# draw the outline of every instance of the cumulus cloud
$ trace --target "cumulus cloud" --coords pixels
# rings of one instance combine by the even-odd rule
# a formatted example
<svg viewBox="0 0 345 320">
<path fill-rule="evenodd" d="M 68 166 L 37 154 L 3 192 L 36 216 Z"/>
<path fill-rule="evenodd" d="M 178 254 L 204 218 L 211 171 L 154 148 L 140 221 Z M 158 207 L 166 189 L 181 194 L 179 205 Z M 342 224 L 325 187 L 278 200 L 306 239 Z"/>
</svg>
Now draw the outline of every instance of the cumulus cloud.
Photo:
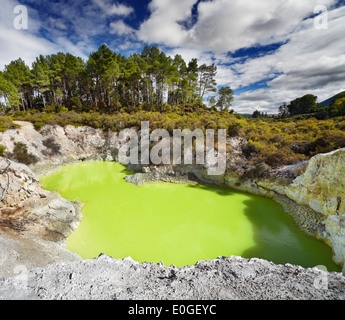
<svg viewBox="0 0 345 320">
<path fill-rule="evenodd" d="M 170 46 L 185 46 L 185 41 L 188 37 L 189 33 L 179 22 L 187 19 L 191 14 L 192 8 L 197 1 L 198 0 L 153 0 L 149 6 L 151 13 L 150 18 L 143 22 L 137 35 L 140 40 L 150 43 L 161 43 Z"/>
<path fill-rule="evenodd" d="M 0 32 L 0 43 L 7 43 L 0 51 L 0 70 L 4 69 L 4 66 L 10 63 L 10 61 L 20 58 L 22 58 L 29 66 L 39 54 L 47 54 L 51 53 L 52 45 L 50 42 L 43 39 L 36 38 L 36 37 L 25 32 L 11 29 L 6 30 L 2 29 L 3 32 Z"/>
<path fill-rule="evenodd" d="M 307 0 L 303 1 L 293 0 L 288 1 L 266 0 L 237 0 L 233 1 L 219 0 L 211 2 L 201 2 L 198 8 L 199 16 L 197 24 L 193 27 L 192 34 L 193 44 L 198 44 L 203 47 L 205 46 L 214 48 L 220 51 L 236 51 L 237 49 L 259 45 L 265 45 L 278 42 L 283 41 L 290 32 L 307 16 L 311 15 L 315 7 L 319 4 L 319 0 Z M 323 5 L 329 5 L 335 2 L 332 0 L 325 0 Z"/>
<path fill-rule="evenodd" d="M 308 93 L 312 94 L 318 97 L 318 102 L 321 102 L 335 95 L 342 91 L 345 91 L 345 85 L 340 86 L 336 83 L 329 83 L 326 87 L 322 87 L 311 90 L 287 90 L 283 88 L 264 88 L 256 90 L 248 91 L 236 96 L 235 97 L 233 108 L 238 112 L 243 113 L 252 113 L 256 110 L 271 113 L 277 113 L 280 105 L 284 102 L 288 103 L 296 98 L 304 95 Z"/>
<path fill-rule="evenodd" d="M 68 29 L 67 25 L 66 25 L 62 19 L 57 19 L 50 17 L 47 22 L 49 23 L 51 27 L 55 29 L 56 28 L 61 30 L 65 30 L 64 31 Z"/>
<path fill-rule="evenodd" d="M 124 17 L 128 16 L 135 11 L 132 7 L 124 5 L 124 4 L 115 3 L 113 4 L 107 0 L 93 0 L 93 2 L 99 6 L 103 11 L 105 14 L 110 15 L 124 16 Z"/>
<path fill-rule="evenodd" d="M 130 35 L 134 34 L 135 30 L 131 27 L 126 24 L 123 20 L 118 20 L 118 21 L 110 23 L 110 33 L 112 34 L 116 34 L 120 36 L 126 35 Z"/>
<path fill-rule="evenodd" d="M 231 66 L 236 72 L 229 75 L 229 81 L 235 83 L 237 88 L 249 86 L 266 79 L 273 79 L 267 82 L 267 88 L 241 94 L 237 98 L 236 106 L 240 109 L 251 109 L 262 106 L 267 110 L 276 111 L 280 103 L 288 102 L 299 96 L 309 93 L 317 95 L 320 102 L 341 91 L 345 90 L 345 44 L 342 39 L 345 32 L 345 6 L 329 11 L 329 25 L 327 30 L 317 30 L 313 27 L 314 19 L 308 19 L 299 24 L 299 29 L 289 35 L 289 41 L 273 53 L 259 58 L 248 60 L 244 63 Z"/>
<path fill-rule="evenodd" d="M 0 70 L 3 70 L 5 66 L 15 59 L 22 58 L 29 67 L 39 54 L 46 55 L 59 52 L 68 52 L 86 59 L 88 51 L 94 48 L 85 32 L 86 21 L 83 25 L 83 29 L 78 23 L 72 24 L 73 20 L 76 21 L 76 7 L 71 6 L 68 11 L 66 7 L 56 7 L 56 12 L 58 12 L 63 16 L 67 17 L 67 19 L 43 17 L 39 12 L 28 6 L 28 30 L 18 30 L 14 27 L 13 22 L 16 16 L 13 9 L 20 4 L 17 0 L 2 0 L 1 5 L 2 9 L 0 12 L 0 41 L 1 45 L 0 56 Z M 78 34 L 80 35 L 75 37 L 76 42 L 66 36 L 66 32 L 69 26 L 68 32 L 74 31 L 74 35 Z M 43 38 L 41 32 L 45 32 L 48 36 Z M 51 10 L 57 4 L 51 4 Z M 41 6 L 45 6 L 44 1 Z M 77 20 L 85 19 L 81 17 Z"/>
<path fill-rule="evenodd" d="M 14 26 L 13 22 L 16 16 L 14 13 L 14 8 L 21 4 L 15 0 L 2 0 L 2 9 L 0 12 L 0 41 L 1 45 L 0 56 L 0 70 L 1 70 L 14 59 L 22 58 L 29 66 L 39 54 L 46 54 L 50 53 L 53 46 L 50 42 L 44 39 L 36 37 L 35 34 L 39 28 L 40 22 L 34 18 L 35 14 L 34 10 L 29 11 L 28 30 L 17 30 Z"/>
<path fill-rule="evenodd" d="M 221 52 L 230 51 L 259 44 L 264 45 L 281 41 L 299 23 L 306 17 L 312 14 L 315 7 L 319 4 L 319 0 L 292 0 L 286 1 L 278 0 L 231 0 L 219 0 L 200 2 L 197 7 L 198 13 L 198 19 L 194 26 L 187 30 L 181 22 L 191 17 L 193 6 L 197 4 L 197 0 L 187 0 L 179 1 L 177 6 L 175 0 L 153 0 L 150 4 L 151 15 L 141 26 L 138 36 L 141 40 L 153 43 L 162 43 L 166 45 L 188 47 Z M 323 4 L 327 6 L 333 4 L 336 0 L 324 0 Z"/>
</svg>

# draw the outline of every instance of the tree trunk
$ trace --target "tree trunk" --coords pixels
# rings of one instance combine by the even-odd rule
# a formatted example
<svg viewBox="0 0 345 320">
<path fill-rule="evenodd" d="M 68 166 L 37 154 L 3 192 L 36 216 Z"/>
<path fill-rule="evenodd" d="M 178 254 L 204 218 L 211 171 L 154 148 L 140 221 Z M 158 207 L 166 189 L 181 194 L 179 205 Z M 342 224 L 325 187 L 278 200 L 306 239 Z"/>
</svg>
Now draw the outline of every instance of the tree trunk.
<svg viewBox="0 0 345 320">
<path fill-rule="evenodd" d="M 117 86 L 115 86 L 115 101 L 116 109 L 118 112 L 118 99 Z"/>
</svg>

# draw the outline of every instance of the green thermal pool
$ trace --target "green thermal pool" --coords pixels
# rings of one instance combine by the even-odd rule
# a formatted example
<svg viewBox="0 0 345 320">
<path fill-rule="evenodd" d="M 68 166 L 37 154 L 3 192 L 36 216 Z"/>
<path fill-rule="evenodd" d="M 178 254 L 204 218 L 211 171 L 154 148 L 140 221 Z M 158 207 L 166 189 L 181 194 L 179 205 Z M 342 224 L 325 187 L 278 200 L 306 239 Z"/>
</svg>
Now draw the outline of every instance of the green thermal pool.
<svg viewBox="0 0 345 320">
<path fill-rule="evenodd" d="M 85 259 L 97 257 L 102 252 L 119 260 L 129 256 L 140 262 L 148 261 L 157 263 L 163 261 L 165 265 L 173 264 L 177 266 L 192 265 L 199 260 L 215 259 L 219 256 L 237 255 L 246 258 L 263 258 L 279 264 L 291 263 L 307 267 L 322 265 L 327 267 L 329 271 L 340 271 L 340 267 L 332 261 L 332 250 L 324 243 L 308 236 L 296 228 L 291 217 L 283 212 L 280 205 L 272 200 L 242 193 L 225 188 L 158 183 L 145 185 L 140 187 L 126 182 L 123 178 L 129 174 L 122 165 L 110 162 L 88 162 L 62 168 L 48 176 L 41 177 L 40 181 L 45 189 L 59 191 L 66 199 L 79 201 L 84 203 L 82 220 L 78 228 L 67 240 L 67 248 Z"/>
</svg>

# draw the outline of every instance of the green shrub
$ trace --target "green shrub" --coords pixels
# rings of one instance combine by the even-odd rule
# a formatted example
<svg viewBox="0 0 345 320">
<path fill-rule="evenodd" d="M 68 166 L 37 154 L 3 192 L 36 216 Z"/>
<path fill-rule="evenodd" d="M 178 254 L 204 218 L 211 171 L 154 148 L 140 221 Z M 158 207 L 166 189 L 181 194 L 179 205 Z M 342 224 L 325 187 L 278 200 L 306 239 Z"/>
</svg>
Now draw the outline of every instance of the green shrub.
<svg viewBox="0 0 345 320">
<path fill-rule="evenodd" d="M 61 147 L 60 145 L 56 143 L 54 138 L 50 137 L 48 138 L 42 142 L 45 147 L 46 147 L 47 151 L 44 151 L 42 152 L 46 154 L 44 155 L 48 155 L 52 156 L 60 153 Z"/>
<path fill-rule="evenodd" d="M 8 158 L 21 163 L 28 165 L 34 164 L 34 163 L 38 162 L 38 158 L 35 155 L 28 153 L 27 146 L 23 143 L 21 143 L 17 142 L 16 144 L 15 142 L 13 153 L 8 153 L 7 156 Z"/>
<path fill-rule="evenodd" d="M 252 169 L 246 170 L 240 179 L 243 181 L 246 180 L 252 180 L 269 178 L 270 177 L 270 173 L 271 167 L 268 165 L 262 162 L 258 162 L 260 163 L 256 163 L 254 167 Z"/>
<path fill-rule="evenodd" d="M 55 113 L 56 111 L 55 105 L 46 105 L 46 106 L 43 110 L 43 112 L 50 113 Z"/>
<path fill-rule="evenodd" d="M 265 154 L 264 155 L 264 162 L 270 166 L 273 167 L 278 167 L 284 165 L 288 163 L 288 159 L 286 155 L 283 151 L 273 150 L 271 150 Z"/>
<path fill-rule="evenodd" d="M 35 129 L 38 131 L 44 126 L 44 123 L 41 121 L 37 121 L 33 123 Z"/>
<path fill-rule="evenodd" d="M 81 112 L 83 108 L 83 107 L 82 103 L 79 97 L 73 97 L 71 98 L 70 98 L 68 102 L 69 106 L 69 109 L 72 110 L 76 111 L 77 112 Z"/>
<path fill-rule="evenodd" d="M 241 128 L 242 127 L 240 123 L 236 122 L 235 123 L 231 123 L 228 127 L 228 135 L 232 137 L 238 136 L 240 132 Z"/>
<path fill-rule="evenodd" d="M 12 118 L 8 116 L 0 116 L 0 132 L 4 132 L 8 130 L 9 129 L 14 129 L 18 127 L 18 125 L 14 124 Z"/>
<path fill-rule="evenodd" d="M 103 114 L 97 111 L 97 108 L 90 106 L 91 112 L 84 112 L 68 111 L 47 113 L 34 111 L 26 112 L 16 112 L 14 116 L 0 117 L 0 131 L 4 131 L 10 128 L 14 128 L 13 120 L 26 121 L 33 123 L 36 129 L 41 129 L 44 125 L 77 126 L 88 126 L 101 129 L 105 131 L 113 131 L 117 132 L 130 127 L 140 127 L 141 121 L 149 121 L 151 130 L 162 128 L 168 130 L 171 134 L 174 129 L 200 129 L 204 131 L 208 129 L 214 129 L 216 134 L 218 129 L 226 128 L 229 136 L 242 136 L 250 143 L 242 149 L 244 154 L 250 161 L 257 163 L 265 163 L 273 167 L 281 166 L 298 162 L 309 158 L 320 152 L 328 152 L 345 146 L 345 117 L 323 120 L 311 118 L 299 120 L 295 118 L 277 119 L 272 118 L 248 119 L 226 112 L 219 112 L 204 108 L 197 104 L 185 104 L 185 113 L 182 106 L 163 105 L 163 112 L 158 112 L 156 106 L 143 104 L 140 108 L 120 108 L 112 113 Z M 78 104 L 77 99 L 74 104 Z"/>
<path fill-rule="evenodd" d="M 0 157 L 5 157 L 6 156 L 5 149 L 6 151 L 6 147 L 2 145 L 0 145 Z"/>
<path fill-rule="evenodd" d="M 247 144 L 242 147 L 242 151 L 244 155 L 248 158 L 249 157 L 253 154 L 258 154 L 261 148 L 260 144 L 256 142 L 249 141 Z"/>
</svg>

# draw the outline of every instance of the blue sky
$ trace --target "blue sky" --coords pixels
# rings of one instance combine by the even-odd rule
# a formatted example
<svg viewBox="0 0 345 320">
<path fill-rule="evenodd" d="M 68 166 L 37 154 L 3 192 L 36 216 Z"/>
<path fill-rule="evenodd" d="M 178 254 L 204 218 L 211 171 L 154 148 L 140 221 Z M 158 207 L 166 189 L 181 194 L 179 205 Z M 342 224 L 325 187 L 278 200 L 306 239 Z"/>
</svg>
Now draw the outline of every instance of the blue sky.
<svg viewBox="0 0 345 320">
<path fill-rule="evenodd" d="M 200 63 L 215 63 L 218 67 L 217 81 L 220 86 L 230 86 L 235 92 L 234 108 L 237 112 L 250 113 L 257 109 L 266 112 L 275 113 L 281 104 L 308 93 L 316 94 L 321 101 L 345 89 L 345 2 L 333 0 L 241 0 L 117 0 L 2 0 L 2 9 L 0 16 L 0 70 L 12 60 L 22 57 L 29 66 L 39 54 L 51 54 L 59 51 L 72 53 L 85 59 L 102 44 L 106 43 L 111 49 L 126 55 L 141 51 L 145 45 L 156 45 L 170 55 L 181 54 L 186 61 L 197 57 Z M 28 10 L 28 30 L 18 30 L 13 27 L 15 17 L 14 8 L 19 5 L 25 5 Z M 321 11 L 315 10 L 321 5 L 328 10 L 321 15 Z M 319 29 L 320 23 L 328 28 Z"/>
</svg>

